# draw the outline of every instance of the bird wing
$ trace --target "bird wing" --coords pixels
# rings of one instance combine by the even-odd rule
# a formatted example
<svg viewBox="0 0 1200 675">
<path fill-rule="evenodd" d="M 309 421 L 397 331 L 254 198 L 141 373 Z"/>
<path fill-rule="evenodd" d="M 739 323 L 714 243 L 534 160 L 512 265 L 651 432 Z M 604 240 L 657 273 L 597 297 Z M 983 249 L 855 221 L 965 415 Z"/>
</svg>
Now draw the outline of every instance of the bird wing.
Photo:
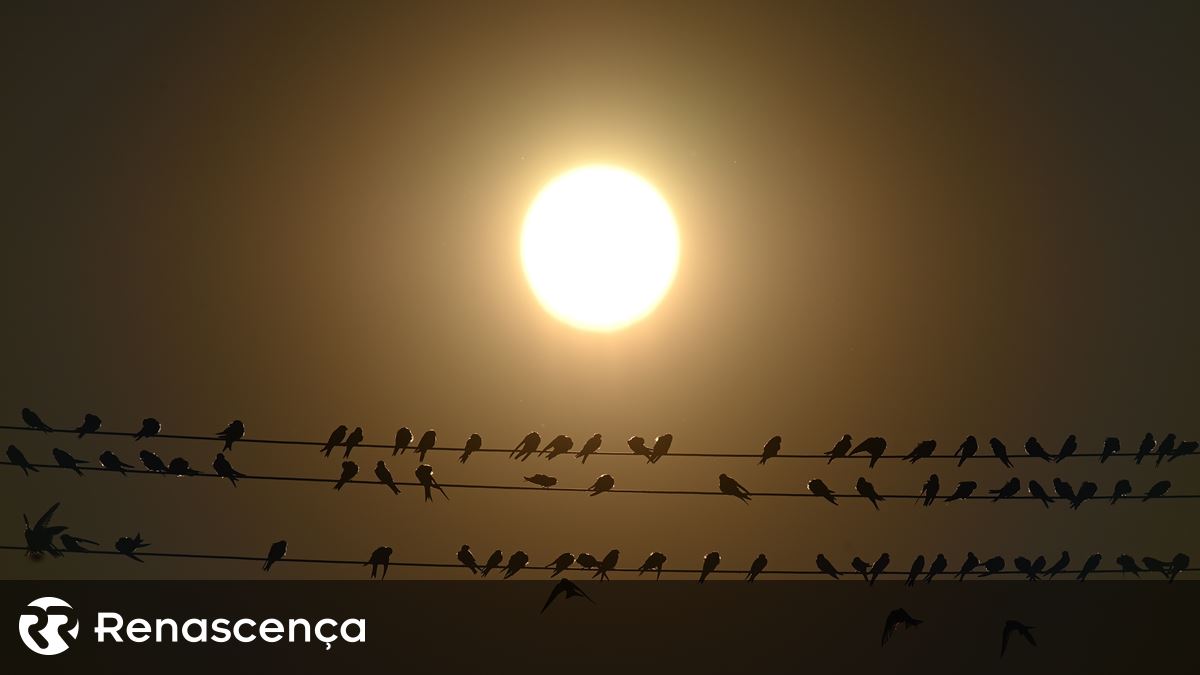
<svg viewBox="0 0 1200 675">
<path fill-rule="evenodd" d="M 563 583 L 558 583 L 551 592 L 541 611 L 543 613 L 550 605 L 567 587 Z"/>
<path fill-rule="evenodd" d="M 1008 643 L 1011 632 L 1014 630 L 1014 626 L 1010 623 L 1006 623 L 1002 635 L 1002 642 L 1001 655 L 1003 656 L 1007 648 Z"/>
<path fill-rule="evenodd" d="M 55 503 L 37 522 L 35 528 L 42 528 L 46 527 L 57 509 L 60 505 L 60 503 Z"/>
</svg>

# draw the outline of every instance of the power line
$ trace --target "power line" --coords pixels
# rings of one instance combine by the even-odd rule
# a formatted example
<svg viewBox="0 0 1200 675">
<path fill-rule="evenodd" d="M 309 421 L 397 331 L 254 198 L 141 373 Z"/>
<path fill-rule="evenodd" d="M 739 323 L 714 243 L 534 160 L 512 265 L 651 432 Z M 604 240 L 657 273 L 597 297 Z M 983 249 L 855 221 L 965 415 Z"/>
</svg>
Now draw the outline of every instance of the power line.
<svg viewBox="0 0 1200 675">
<path fill-rule="evenodd" d="M 556 487 L 547 488 L 531 485 L 470 484 L 439 483 L 443 488 L 571 493 L 592 493 L 591 489 L 582 487 Z M 685 496 L 718 496 L 728 498 L 731 496 L 719 491 L 654 489 L 630 489 L 614 488 L 604 493 Z M 256 480 L 335 484 L 342 481 L 336 478 L 264 475 L 242 475 L 237 480 Z M 171 477 L 227 479 L 214 473 L 198 472 L 194 475 L 185 476 L 142 469 L 125 469 L 125 474 Z M 30 464 L 33 468 L 42 469 L 101 472 L 116 475 L 122 472 L 95 466 L 65 467 L 55 464 Z M 750 497 L 785 498 L 824 498 L 809 492 L 752 492 Z M 1200 499 L 1200 494 L 1167 494 L 1149 498 L 1133 495 L 1118 497 L 1123 501 L 1151 501 L 1163 499 Z M 996 500 L 993 495 L 973 495 L 957 498 L 961 500 L 997 501 L 1016 500 L 1038 500 L 1035 496 L 1023 494 Z M 882 499 L 911 500 L 923 499 L 923 495 L 909 494 L 881 494 Z M 384 486 L 379 480 L 345 480 L 345 484 Z M 837 499 L 869 499 L 857 493 L 838 494 Z M 395 481 L 396 486 L 421 487 L 421 482 Z M 1089 501 L 1107 501 L 1112 497 L 1099 495 L 1085 499 Z M 21 466 L 13 462 L 4 461 L 0 465 Z M 946 497 L 940 497 L 935 501 L 945 501 Z"/>
<path fill-rule="evenodd" d="M 135 554 L 140 557 L 155 557 L 253 562 L 260 563 L 266 560 L 265 556 L 234 555 L 197 553 L 156 552 L 140 550 Z M 296 558 L 285 557 L 274 564 L 294 563 L 305 564 L 365 566 L 371 564 L 363 560 Z M 388 566 L 419 568 L 464 568 L 461 563 L 389 561 Z M 769 568 L 760 573 L 764 575 L 809 576 L 826 576 L 825 572 L 817 570 L 777 569 Z M 703 571 L 699 568 L 663 568 L 661 573 L 698 575 Z M 126 555 L 117 551 L 89 550 L 63 552 L 67 557 L 78 553 L 100 555 Z M 725 574 L 744 575 L 749 571 L 745 569 L 715 569 L 710 574 Z M 639 573 L 639 567 L 618 567 L 608 571 L 615 573 Z M 1023 575 L 1027 573 L 1017 570 L 1002 570 L 986 576 Z M 1092 570 L 1089 574 L 1115 574 L 1124 572 L 1120 568 Z M 909 576 L 907 571 L 882 571 L 880 576 Z M 0 545 L 0 550 L 27 551 L 26 546 Z M 1066 578 L 1079 573 L 1081 569 L 1069 569 L 1058 572 Z M 530 572 L 541 570 L 551 571 L 549 567 L 527 566 L 523 570 Z M 1179 572 L 1200 571 L 1200 567 L 1189 567 Z M 949 570 L 941 574 L 948 579 L 956 575 Z M 851 578 L 859 576 L 856 572 L 851 571 L 842 573 Z M 568 571 L 588 572 L 593 570 L 583 568 L 573 568 Z M 981 573 L 971 572 L 971 579 L 980 578 Z M 653 573 L 658 570 L 651 570 L 646 573 Z"/>
<path fill-rule="evenodd" d="M 324 447 L 327 442 L 305 440 L 258 438 L 243 438 L 236 441 L 235 446 L 246 444 Z M 737 458 L 761 459 L 762 453 L 708 453 L 671 451 L 665 457 L 706 458 L 716 459 Z M 159 434 L 148 438 L 155 439 L 198 441 L 217 443 L 223 442 L 217 435 Z M 789 459 L 830 460 L 829 455 L 821 453 L 780 454 L 770 459 Z M 72 429 L 53 429 L 49 432 L 24 426 L 0 425 L 0 430 L 75 434 Z M 644 455 L 631 452 L 595 451 L 588 456 L 610 456 L 645 459 Z M 134 437 L 137 432 L 97 431 L 87 435 L 127 437 Z M 394 450 L 394 444 L 374 443 L 360 443 L 355 448 Z M 512 448 L 478 448 L 471 453 L 495 453 L 512 454 L 516 451 Z M 961 460 L 957 455 L 931 455 L 918 460 L 923 462 L 929 460 Z M 435 446 L 428 450 L 437 452 L 464 452 L 464 447 Z M 867 455 L 861 454 L 847 457 L 837 457 L 836 462 L 872 459 Z M 1009 460 L 1044 460 L 1040 458 L 1022 454 L 1008 455 Z M 1104 453 L 1094 452 L 1075 452 L 1070 457 L 1101 457 Z M 979 461 L 991 459 L 999 460 L 991 455 L 976 455 L 967 460 L 973 464 Z M 1109 458 L 1135 458 L 1135 453 L 1112 453 Z M 879 460 L 905 460 L 905 455 L 882 455 Z M 573 451 L 562 456 L 578 456 Z M 332 447 L 345 447 L 344 441 Z M 1158 457 L 1147 455 L 1148 460 Z"/>
</svg>

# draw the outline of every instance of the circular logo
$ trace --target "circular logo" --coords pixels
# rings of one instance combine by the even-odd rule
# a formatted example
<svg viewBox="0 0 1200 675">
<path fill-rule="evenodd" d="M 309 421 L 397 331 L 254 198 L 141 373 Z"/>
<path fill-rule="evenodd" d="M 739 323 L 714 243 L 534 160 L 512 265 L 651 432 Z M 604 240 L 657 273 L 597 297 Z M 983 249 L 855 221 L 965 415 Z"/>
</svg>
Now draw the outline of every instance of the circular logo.
<svg viewBox="0 0 1200 675">
<path fill-rule="evenodd" d="M 67 603 L 60 599 L 48 596 L 39 598 L 29 603 L 19 620 L 19 631 L 21 639 L 30 650 L 40 655 L 56 655 L 66 651 L 70 646 L 67 636 L 72 642 L 78 637 L 79 625 L 74 609 Z"/>
</svg>

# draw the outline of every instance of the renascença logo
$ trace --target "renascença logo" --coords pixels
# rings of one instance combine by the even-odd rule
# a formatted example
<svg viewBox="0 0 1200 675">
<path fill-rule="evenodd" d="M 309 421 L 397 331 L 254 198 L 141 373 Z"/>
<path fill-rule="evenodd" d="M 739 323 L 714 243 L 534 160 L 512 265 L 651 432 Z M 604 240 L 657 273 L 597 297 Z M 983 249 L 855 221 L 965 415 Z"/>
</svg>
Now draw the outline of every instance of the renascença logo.
<svg viewBox="0 0 1200 675">
<path fill-rule="evenodd" d="M 19 620 L 19 631 L 21 639 L 30 650 L 41 655 L 56 655 L 64 652 L 70 647 L 70 643 L 78 637 L 79 623 L 74 610 L 69 604 L 60 599 L 48 596 L 39 598 L 29 603 Z"/>
</svg>

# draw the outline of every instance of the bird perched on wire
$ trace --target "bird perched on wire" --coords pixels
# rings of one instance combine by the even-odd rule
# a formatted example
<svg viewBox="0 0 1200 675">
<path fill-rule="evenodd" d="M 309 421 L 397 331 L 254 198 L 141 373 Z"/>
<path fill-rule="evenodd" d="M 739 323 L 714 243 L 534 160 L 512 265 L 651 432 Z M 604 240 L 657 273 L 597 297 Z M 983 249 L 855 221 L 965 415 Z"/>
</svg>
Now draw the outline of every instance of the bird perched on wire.
<svg viewBox="0 0 1200 675">
<path fill-rule="evenodd" d="M 869 573 L 869 585 L 873 586 L 878 577 L 884 572 L 890 563 L 890 555 L 884 551 L 872 566 Z"/>
<path fill-rule="evenodd" d="M 764 553 L 760 553 L 752 563 L 745 578 L 745 581 L 752 582 L 756 580 L 757 576 L 763 572 L 768 564 L 768 560 Z"/>
<path fill-rule="evenodd" d="M 560 434 L 552 439 L 543 449 L 547 454 L 547 460 L 551 460 L 560 455 L 568 453 L 573 447 L 573 441 L 569 436 Z"/>
<path fill-rule="evenodd" d="M 403 455 L 413 440 L 413 433 L 408 427 L 402 426 L 396 433 L 393 450 L 393 457 L 398 453 Z"/>
<path fill-rule="evenodd" d="M 876 463 L 883 455 L 886 449 L 887 444 L 885 439 L 881 437 L 869 437 L 848 453 L 847 457 L 860 453 L 865 453 L 870 456 L 869 468 L 873 468 Z"/>
<path fill-rule="evenodd" d="M 925 561 L 923 554 L 919 554 L 910 567 L 910 570 L 905 582 L 906 587 L 915 585 L 916 581 L 924 571 Z"/>
<path fill-rule="evenodd" d="M 1116 557 L 1116 562 L 1121 569 L 1123 577 L 1127 573 L 1131 573 L 1136 577 L 1140 577 L 1141 568 L 1139 568 L 1134 558 L 1127 554 L 1122 554 Z"/>
<path fill-rule="evenodd" d="M 579 566 L 584 569 L 596 569 L 599 565 L 599 561 L 592 555 L 586 552 L 582 552 L 576 556 L 576 561 Z"/>
<path fill-rule="evenodd" d="M 431 490 L 436 489 L 448 500 L 448 496 L 444 490 L 433 476 L 433 468 L 427 464 L 421 464 L 415 471 L 415 476 L 424 489 L 424 493 L 425 501 L 432 501 Z"/>
<path fill-rule="evenodd" d="M 378 578 L 385 579 L 390 563 L 390 558 L 393 552 L 392 547 L 382 546 L 374 550 L 367 562 L 363 563 L 363 566 L 371 565 L 371 569 L 370 578 L 376 578 L 379 566 L 382 566 L 383 570 L 382 575 Z"/>
<path fill-rule="evenodd" d="M 355 447 L 362 443 L 364 437 L 362 428 L 356 426 L 354 430 L 346 437 L 344 445 L 345 445 L 344 459 L 348 458 Z"/>
<path fill-rule="evenodd" d="M 782 440 L 781 436 L 775 435 L 764 444 L 759 464 L 765 464 L 767 460 L 777 456 L 780 451 Z"/>
<path fill-rule="evenodd" d="M 28 408 L 23 408 L 21 413 L 23 422 L 31 429 L 38 430 L 49 433 L 54 430 L 43 422 L 37 414 Z"/>
<path fill-rule="evenodd" d="M 530 431 L 514 449 L 510 454 L 510 458 L 518 459 L 524 461 L 538 451 L 538 447 L 542 441 L 539 433 L 535 431 Z"/>
<path fill-rule="evenodd" d="M 855 556 L 851 562 L 851 567 L 857 572 L 863 576 L 864 581 L 869 581 L 870 564 L 858 556 Z"/>
<path fill-rule="evenodd" d="M 135 554 L 140 549 L 149 546 L 148 542 L 144 542 L 139 532 L 134 538 L 125 537 L 121 537 L 115 542 L 114 547 L 116 551 L 136 561 L 145 562 Z"/>
<path fill-rule="evenodd" d="M 473 575 L 478 574 L 479 568 L 475 558 L 468 544 L 463 544 L 457 554 L 457 558 L 459 562 L 470 570 Z"/>
<path fill-rule="evenodd" d="M 78 466 L 89 462 L 75 458 L 66 451 L 56 447 L 52 449 L 52 454 L 58 466 L 75 471 L 80 476 L 84 475 Z"/>
<path fill-rule="evenodd" d="M 980 577 L 986 577 L 1003 571 L 1006 562 L 1002 556 L 994 556 L 983 563 L 985 571 L 980 574 Z"/>
<path fill-rule="evenodd" d="M 850 434 L 844 434 L 840 440 L 835 445 L 832 449 L 822 454 L 830 456 L 827 464 L 831 463 L 835 459 L 845 458 L 852 445 L 852 438 Z"/>
<path fill-rule="evenodd" d="M 480 434 L 471 434 L 465 443 L 463 452 L 459 459 L 460 463 L 465 464 L 472 453 L 480 449 L 482 445 L 482 440 Z"/>
<path fill-rule="evenodd" d="M 1120 442 L 1118 437 L 1108 437 L 1105 440 L 1102 448 L 1100 462 L 1103 463 L 1112 455 L 1119 453 L 1120 449 Z"/>
<path fill-rule="evenodd" d="M 1096 483 L 1089 481 L 1082 481 L 1080 487 L 1070 505 L 1070 509 L 1078 509 L 1081 504 L 1088 500 L 1093 498 L 1097 492 L 1098 488 Z"/>
<path fill-rule="evenodd" d="M 133 468 L 131 465 L 124 463 L 114 452 L 105 450 L 99 457 L 99 462 L 105 469 L 119 472 L 123 475 L 126 475 L 125 469 Z"/>
<path fill-rule="evenodd" d="M 156 473 L 165 474 L 168 472 L 168 468 L 161 458 L 154 452 L 147 450 L 143 450 L 139 452 L 139 459 L 145 468 L 149 471 Z"/>
<path fill-rule="evenodd" d="M 400 492 L 394 481 L 393 476 L 383 460 L 378 460 L 374 472 L 378 480 L 392 490 L 397 496 Z"/>
<path fill-rule="evenodd" d="M 875 509 L 879 511 L 878 501 L 885 501 L 885 498 L 878 493 L 873 485 L 868 481 L 864 477 L 860 476 L 855 485 L 856 492 L 863 497 L 869 500 Z"/>
<path fill-rule="evenodd" d="M 823 498 L 836 506 L 838 503 L 834 492 L 824 484 L 821 479 L 813 479 L 808 482 L 807 487 L 812 494 Z"/>
<path fill-rule="evenodd" d="M 945 499 L 946 503 L 970 497 L 979 485 L 974 481 L 963 481 L 958 483 L 954 492 Z"/>
<path fill-rule="evenodd" d="M 6 455 L 9 461 L 14 465 L 22 469 L 27 477 L 31 471 L 38 472 L 37 467 L 31 464 L 19 449 L 14 445 L 9 444 Z"/>
<path fill-rule="evenodd" d="M 927 507 L 931 506 L 934 502 L 938 494 L 940 486 L 940 482 L 937 474 L 931 474 L 928 479 L 924 484 L 919 495 L 924 497 L 923 506 Z"/>
<path fill-rule="evenodd" d="M 1040 443 L 1034 436 L 1030 436 L 1025 443 L 1024 448 L 1028 456 L 1035 458 L 1041 459 L 1048 462 L 1052 461 L 1051 457 L 1046 451 Z"/>
<path fill-rule="evenodd" d="M 936 449 L 936 440 L 923 440 L 919 443 L 905 456 L 902 459 L 915 464 L 918 460 L 931 457 Z"/>
<path fill-rule="evenodd" d="M 230 423 L 220 432 L 215 436 L 224 441 L 223 451 L 231 451 L 234 443 L 244 437 L 246 430 L 245 426 L 242 421 L 235 419 Z"/>
<path fill-rule="evenodd" d="M 416 449 L 420 462 L 424 463 L 427 452 L 436 446 L 436 431 L 432 429 L 425 431 L 419 440 Z"/>
<path fill-rule="evenodd" d="M 320 451 L 327 457 L 331 454 L 333 448 L 341 444 L 345 439 L 349 428 L 344 425 L 340 425 L 332 431 L 327 441 Z"/>
<path fill-rule="evenodd" d="M 980 561 L 973 552 L 968 552 L 967 556 L 956 575 L 957 580 L 961 581 L 969 574 L 973 573 L 976 568 L 980 565 Z"/>
<path fill-rule="evenodd" d="M 914 628 L 920 625 L 924 621 L 912 617 L 907 611 L 902 608 L 892 609 L 887 616 L 885 620 L 885 624 L 882 635 L 881 644 L 886 644 L 893 635 L 896 628 L 900 626 L 906 628 Z"/>
<path fill-rule="evenodd" d="M 610 474 L 601 474 L 588 489 L 590 492 L 590 496 L 594 496 L 610 490 L 615 486 L 615 480 Z"/>
<path fill-rule="evenodd" d="M 702 567 L 698 581 L 702 584 L 705 580 L 719 565 L 721 561 L 720 553 L 713 551 L 704 556 Z"/>
<path fill-rule="evenodd" d="M 263 571 L 269 571 L 274 564 L 280 561 L 286 556 L 287 550 L 287 540 L 281 540 L 273 543 L 270 547 L 262 568 Z"/>
<path fill-rule="evenodd" d="M 978 449 L 978 443 L 976 438 L 972 435 L 968 435 L 952 456 L 960 457 L 957 466 L 961 467 L 966 460 L 974 456 Z"/>
<path fill-rule="evenodd" d="M 618 563 L 620 553 L 618 549 L 612 549 L 600 562 L 592 578 L 598 577 L 602 580 L 609 580 L 608 572 L 616 568 Z"/>
<path fill-rule="evenodd" d="M 1000 499 L 1010 498 L 1017 494 L 1020 490 L 1020 482 L 1018 478 L 1013 477 L 1004 485 L 997 489 L 989 490 L 989 493 L 995 495 L 992 501 L 994 502 Z"/>
<path fill-rule="evenodd" d="M 1040 571 L 1040 567 L 1035 569 L 1035 563 L 1022 556 L 1019 556 L 1014 559 L 1014 566 L 1020 572 L 1026 575 L 1027 580 L 1032 581 L 1038 580 L 1038 574 Z M 1039 558 L 1042 567 L 1046 564 L 1044 557 Z"/>
<path fill-rule="evenodd" d="M 162 426 L 160 422 L 154 418 L 150 417 L 143 420 L 140 430 L 134 435 L 133 440 L 137 441 L 143 438 L 147 438 L 155 436 L 161 432 Z"/>
<path fill-rule="evenodd" d="M 673 440 L 673 435 L 669 433 L 656 437 L 648 458 L 649 463 L 656 463 L 664 457 L 668 452 Z"/>
<path fill-rule="evenodd" d="M 550 577 L 555 577 L 567 570 L 575 561 L 575 556 L 569 552 L 564 552 L 553 561 L 544 566 L 546 568 L 555 568 Z"/>
<path fill-rule="evenodd" d="M 1070 556 L 1067 550 L 1062 551 L 1059 559 L 1056 563 L 1046 570 L 1046 575 L 1051 579 L 1053 579 L 1055 575 L 1064 571 L 1070 563 Z"/>
<path fill-rule="evenodd" d="M 1173 462 L 1176 458 L 1195 453 L 1200 446 L 1200 441 L 1194 440 L 1180 443 L 1168 459 L 1168 463 Z"/>
<path fill-rule="evenodd" d="M 1190 557 L 1182 552 L 1176 554 L 1173 558 L 1170 565 L 1170 572 L 1168 578 L 1168 582 L 1173 582 L 1174 579 L 1179 573 L 1188 569 L 1190 565 Z"/>
<path fill-rule="evenodd" d="M 192 476 L 199 475 L 200 472 L 191 468 L 188 460 L 182 457 L 178 457 L 171 460 L 168 466 L 168 472 L 178 477 Z"/>
<path fill-rule="evenodd" d="M 1051 504 L 1054 500 L 1036 480 L 1030 480 L 1028 484 L 1028 491 L 1031 496 L 1041 501 L 1045 508 L 1049 508 Z"/>
<path fill-rule="evenodd" d="M 94 433 L 100 430 L 102 426 L 101 418 L 96 415 L 91 413 L 86 413 L 82 424 L 74 429 L 80 439 L 88 433 Z"/>
<path fill-rule="evenodd" d="M 948 561 L 942 553 L 938 553 L 935 559 L 931 565 L 924 581 L 930 584 L 935 576 L 942 573 L 947 569 Z"/>
<path fill-rule="evenodd" d="M 524 480 L 544 488 L 551 488 L 557 484 L 557 478 L 544 474 L 538 473 L 531 476 L 524 477 Z"/>
<path fill-rule="evenodd" d="M 510 558 L 506 566 L 504 577 L 506 579 L 510 578 L 526 567 L 529 561 L 529 556 L 519 549 Z"/>
<path fill-rule="evenodd" d="M 1143 565 L 1146 571 L 1161 573 L 1164 577 L 1170 577 L 1170 563 L 1146 555 L 1142 560 Z"/>
<path fill-rule="evenodd" d="M 344 461 L 342 464 L 342 472 L 334 487 L 335 490 L 340 490 L 343 486 L 354 478 L 358 472 L 359 468 L 357 464 L 353 461 Z"/>
<path fill-rule="evenodd" d="M 1036 646 L 1036 642 L 1031 632 L 1034 627 L 1026 625 L 1018 621 L 1009 619 L 1006 622 L 1003 629 L 1002 637 L 1001 656 L 1003 656 L 1007 648 L 1010 636 L 1014 632 L 1025 638 L 1032 646 Z"/>
<path fill-rule="evenodd" d="M 751 493 L 736 480 L 724 473 L 722 473 L 718 476 L 720 493 L 736 497 L 745 504 L 751 499 Z"/>
<path fill-rule="evenodd" d="M 1057 477 L 1052 480 L 1052 484 L 1057 495 L 1068 502 L 1074 502 L 1076 498 L 1074 490 L 1069 483 L 1066 482 Z"/>
<path fill-rule="evenodd" d="M 593 600 L 576 584 L 568 579 L 564 578 L 559 580 L 550 594 L 541 611 L 543 614 L 554 601 L 558 597 L 565 594 L 565 598 L 582 597 L 595 605 Z"/>
<path fill-rule="evenodd" d="M 1102 555 L 1099 553 L 1093 553 L 1085 562 L 1081 570 L 1076 578 L 1079 581 L 1084 581 L 1089 574 L 1097 569 L 1102 559 Z"/>
<path fill-rule="evenodd" d="M 1147 433 L 1139 445 L 1138 451 L 1135 456 L 1135 463 L 1140 464 L 1145 457 L 1154 449 L 1156 444 L 1155 439 L 1152 433 Z"/>
<path fill-rule="evenodd" d="M 1007 467 L 1011 468 L 1012 466 L 1011 462 L 1008 457 L 1006 447 L 996 436 L 989 439 L 989 444 L 995 456 Z"/>
<path fill-rule="evenodd" d="M 246 476 L 234 469 L 223 453 L 218 453 L 213 463 L 213 468 L 217 475 L 226 478 L 236 487 L 238 479 Z"/>
<path fill-rule="evenodd" d="M 98 546 L 99 542 L 79 537 L 75 537 L 64 533 L 60 535 L 60 540 L 63 546 L 63 550 L 67 552 L 80 552 L 85 553 L 91 551 L 82 546 L 83 542 L 91 545 Z"/>
<path fill-rule="evenodd" d="M 24 534 L 26 542 L 26 555 L 36 558 L 43 553 L 47 553 L 53 557 L 61 557 L 61 553 L 54 543 L 53 538 L 66 530 L 68 526 L 53 526 L 49 524 L 61 503 L 54 503 L 37 521 L 31 528 L 27 515 L 23 514 L 25 527 Z"/>
<path fill-rule="evenodd" d="M 836 580 L 840 577 L 840 572 L 835 567 L 822 553 L 818 553 L 815 560 L 819 571 L 830 576 Z"/>
<path fill-rule="evenodd" d="M 1163 497 L 1167 493 L 1171 486 L 1171 481 L 1167 480 L 1161 480 L 1153 485 L 1146 493 L 1142 500 L 1144 502 L 1151 499 Z"/>
<path fill-rule="evenodd" d="M 650 449 L 646 447 L 644 438 L 640 436 L 631 436 L 627 441 L 627 445 L 634 454 L 642 456 L 649 459 L 651 455 Z"/>
<path fill-rule="evenodd" d="M 1071 456 L 1076 452 L 1078 446 L 1075 434 L 1070 434 L 1064 442 L 1058 454 L 1054 460 L 1056 464 Z"/>
<path fill-rule="evenodd" d="M 498 549 L 494 551 L 486 562 L 480 573 L 480 577 L 486 577 L 489 572 L 499 567 L 503 560 L 503 554 L 502 550 Z"/>
<path fill-rule="evenodd" d="M 656 551 L 651 553 L 639 568 L 638 573 L 639 576 L 646 572 L 653 570 L 656 572 L 656 579 L 660 579 L 663 569 L 663 567 L 667 559 L 666 555 Z"/>
<path fill-rule="evenodd" d="M 1159 444 L 1156 450 L 1155 466 L 1160 465 L 1164 458 L 1173 455 L 1175 451 L 1176 434 L 1170 432 Z"/>
<path fill-rule="evenodd" d="M 598 432 L 588 439 L 577 454 L 581 461 L 581 463 L 586 463 L 587 457 L 596 452 L 601 447 L 602 441 L 602 436 Z"/>
</svg>

